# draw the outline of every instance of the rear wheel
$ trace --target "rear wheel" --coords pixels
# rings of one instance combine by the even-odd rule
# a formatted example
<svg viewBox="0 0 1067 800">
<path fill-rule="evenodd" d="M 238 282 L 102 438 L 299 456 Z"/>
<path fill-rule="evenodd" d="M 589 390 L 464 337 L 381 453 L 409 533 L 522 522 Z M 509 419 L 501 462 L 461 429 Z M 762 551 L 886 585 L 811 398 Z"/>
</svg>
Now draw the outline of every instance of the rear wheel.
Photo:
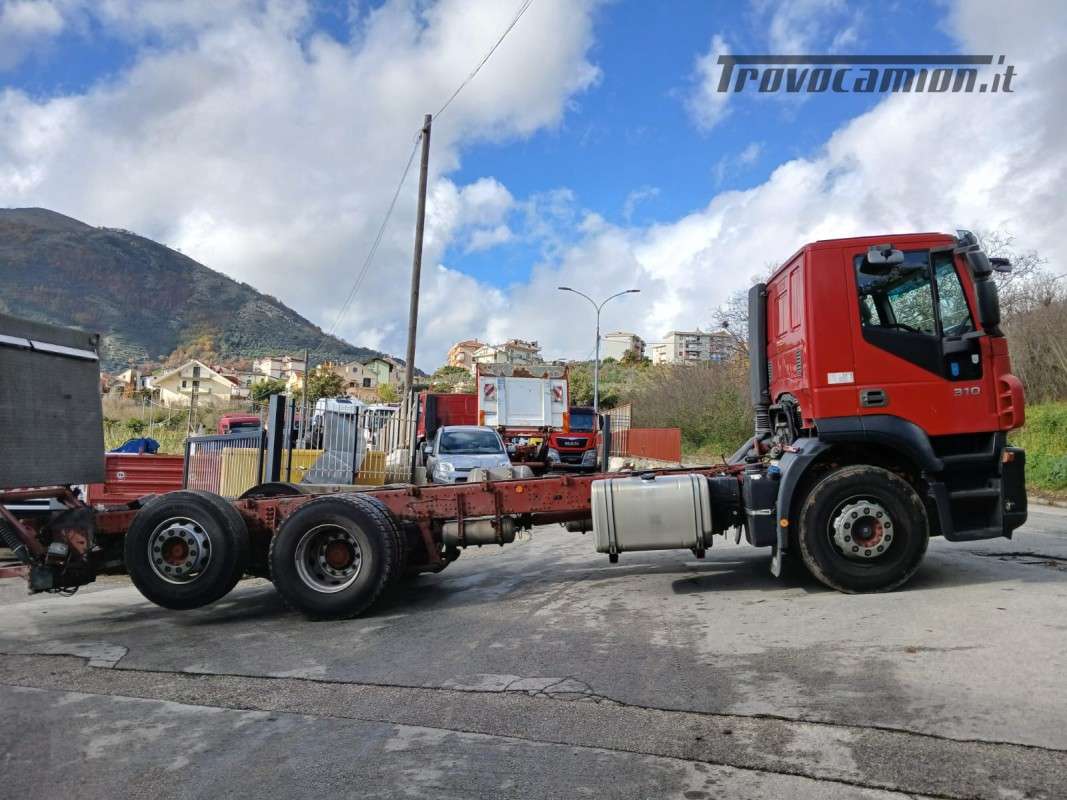
<svg viewBox="0 0 1067 800">
<path fill-rule="evenodd" d="M 894 473 L 878 467 L 860 465 L 841 468 L 828 474 L 814 485 L 802 504 L 799 519 L 798 545 L 805 565 L 816 578 L 829 587 L 849 593 L 890 591 L 904 584 L 916 571 L 925 553 L 929 537 L 925 508 L 913 487 Z"/>
<path fill-rule="evenodd" d="M 197 608 L 218 600 L 231 590 L 244 573 L 249 558 L 249 538 L 243 519 L 233 506 L 220 497 L 206 492 L 176 491 L 155 498 L 139 511 L 126 534 L 124 546 L 124 560 L 132 582 L 147 599 L 163 607 L 179 610 Z"/>
<path fill-rule="evenodd" d="M 321 497 L 303 504 L 286 519 L 271 544 L 269 560 L 272 581 L 288 605 L 314 618 L 333 619 L 353 617 L 368 609 L 400 572 L 402 555 L 399 528 L 391 515 L 377 499 L 357 494 L 338 494 Z"/>
</svg>

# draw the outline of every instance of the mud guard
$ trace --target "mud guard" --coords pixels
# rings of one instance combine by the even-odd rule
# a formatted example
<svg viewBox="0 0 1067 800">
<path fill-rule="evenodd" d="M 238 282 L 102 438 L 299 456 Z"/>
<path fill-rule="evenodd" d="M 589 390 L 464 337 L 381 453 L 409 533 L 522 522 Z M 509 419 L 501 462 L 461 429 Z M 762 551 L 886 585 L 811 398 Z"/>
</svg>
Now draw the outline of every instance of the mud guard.
<svg viewBox="0 0 1067 800">
<path fill-rule="evenodd" d="M 773 551 L 771 566 L 771 572 L 777 577 L 781 576 L 784 556 L 788 550 L 788 529 L 782 525 L 783 520 L 788 520 L 793 495 L 803 475 L 812 461 L 831 446 L 815 437 L 797 440 L 793 446 L 796 452 L 787 452 L 778 460 L 781 473 L 776 508 L 776 540 Z"/>
</svg>

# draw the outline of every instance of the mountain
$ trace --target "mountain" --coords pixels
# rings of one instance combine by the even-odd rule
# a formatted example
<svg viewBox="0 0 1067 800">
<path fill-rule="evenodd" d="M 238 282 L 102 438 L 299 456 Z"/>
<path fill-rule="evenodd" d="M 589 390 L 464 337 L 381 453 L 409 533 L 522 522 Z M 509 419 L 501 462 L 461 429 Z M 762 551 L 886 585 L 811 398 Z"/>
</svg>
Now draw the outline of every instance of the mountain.
<svg viewBox="0 0 1067 800">
<path fill-rule="evenodd" d="M 0 311 L 25 318 L 78 327 L 102 334 L 102 367 L 108 371 L 138 362 L 175 360 L 187 356 L 233 361 L 271 354 L 296 354 L 308 347 L 318 359 L 356 359 L 381 354 L 331 336 L 319 347 L 324 331 L 278 300 L 221 274 L 164 245 L 121 229 L 97 228 L 44 208 L 0 209 Z"/>
</svg>

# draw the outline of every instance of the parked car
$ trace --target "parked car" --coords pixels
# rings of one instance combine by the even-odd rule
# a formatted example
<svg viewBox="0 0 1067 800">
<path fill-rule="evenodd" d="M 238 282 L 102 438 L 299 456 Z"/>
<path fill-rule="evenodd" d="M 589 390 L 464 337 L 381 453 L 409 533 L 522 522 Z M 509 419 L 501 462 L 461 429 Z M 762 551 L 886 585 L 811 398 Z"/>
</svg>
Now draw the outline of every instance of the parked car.
<svg viewBox="0 0 1067 800">
<path fill-rule="evenodd" d="M 424 453 L 428 480 L 433 483 L 462 483 L 467 481 L 470 471 L 475 468 L 489 469 L 499 467 L 510 467 L 511 463 L 501 437 L 493 428 L 482 426 L 446 426 L 438 429 L 432 442 L 425 445 Z"/>
</svg>

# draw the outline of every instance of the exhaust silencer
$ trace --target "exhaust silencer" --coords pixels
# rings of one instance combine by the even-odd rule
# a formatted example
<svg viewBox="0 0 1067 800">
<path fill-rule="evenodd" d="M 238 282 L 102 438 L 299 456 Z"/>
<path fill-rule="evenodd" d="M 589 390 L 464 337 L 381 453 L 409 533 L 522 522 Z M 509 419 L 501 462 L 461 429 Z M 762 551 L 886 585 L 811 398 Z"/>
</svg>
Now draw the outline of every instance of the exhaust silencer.
<svg viewBox="0 0 1067 800">
<path fill-rule="evenodd" d="M 446 522 L 442 529 L 442 537 L 445 544 L 450 546 L 461 547 L 476 545 L 497 544 L 501 545 L 514 542 L 517 526 L 513 518 L 503 517 L 498 522 L 496 518 L 489 518 L 469 519 L 462 522 L 456 521 Z"/>
</svg>

